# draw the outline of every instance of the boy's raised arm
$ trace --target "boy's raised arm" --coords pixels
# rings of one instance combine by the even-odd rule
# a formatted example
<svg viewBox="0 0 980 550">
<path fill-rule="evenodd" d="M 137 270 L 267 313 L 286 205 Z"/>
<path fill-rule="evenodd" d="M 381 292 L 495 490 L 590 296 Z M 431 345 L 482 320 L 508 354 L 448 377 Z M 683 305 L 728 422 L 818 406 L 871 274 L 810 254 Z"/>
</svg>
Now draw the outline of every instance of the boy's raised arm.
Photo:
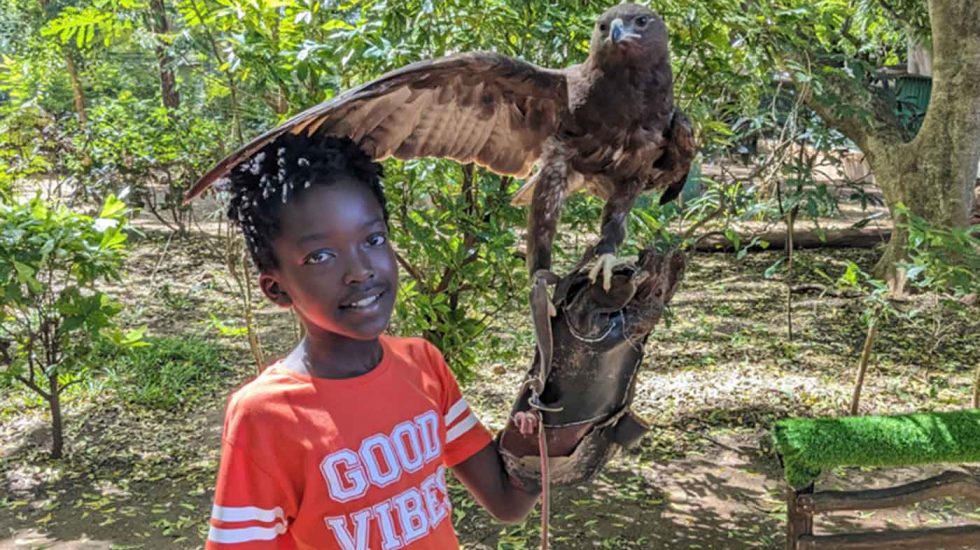
<svg viewBox="0 0 980 550">
<path fill-rule="evenodd" d="M 429 360 L 434 364 L 443 382 L 444 415 L 446 427 L 445 458 L 444 462 L 477 500 L 494 518 L 506 522 L 517 522 L 524 518 L 533 506 L 537 498 L 537 493 L 532 494 L 520 489 L 511 483 L 495 441 L 470 408 L 462 394 L 455 378 L 438 349 L 430 343 L 426 343 Z"/>
</svg>

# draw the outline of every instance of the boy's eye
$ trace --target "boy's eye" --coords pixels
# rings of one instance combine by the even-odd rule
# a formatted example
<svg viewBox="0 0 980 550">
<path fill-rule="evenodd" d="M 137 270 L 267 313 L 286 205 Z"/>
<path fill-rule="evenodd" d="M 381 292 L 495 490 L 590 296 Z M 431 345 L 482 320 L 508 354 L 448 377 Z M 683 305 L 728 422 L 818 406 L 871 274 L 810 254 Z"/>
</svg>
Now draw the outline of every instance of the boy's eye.
<svg viewBox="0 0 980 550">
<path fill-rule="evenodd" d="M 334 257 L 333 253 L 325 249 L 321 249 L 313 252 L 305 257 L 303 263 L 306 264 L 318 264 L 323 263 L 329 260 Z"/>
<path fill-rule="evenodd" d="M 368 244 L 372 246 L 381 246 L 387 242 L 387 236 L 382 233 L 376 233 L 368 237 Z"/>
</svg>

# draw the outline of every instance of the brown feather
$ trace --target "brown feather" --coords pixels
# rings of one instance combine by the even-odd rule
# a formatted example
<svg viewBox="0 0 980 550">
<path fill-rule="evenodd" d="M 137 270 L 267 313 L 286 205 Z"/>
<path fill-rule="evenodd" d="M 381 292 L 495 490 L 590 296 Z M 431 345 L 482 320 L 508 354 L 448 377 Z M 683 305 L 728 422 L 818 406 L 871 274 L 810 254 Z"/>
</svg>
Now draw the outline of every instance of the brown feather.
<svg viewBox="0 0 980 550">
<path fill-rule="evenodd" d="M 540 153 L 543 142 L 555 133 L 568 106 L 565 74 L 493 53 L 468 53 L 408 65 L 301 113 L 279 126 L 254 139 L 215 165 L 186 193 L 185 202 L 190 201 L 233 168 L 284 132 L 323 132 L 350 137 L 377 161 L 392 156 L 404 159 L 423 157 L 446 157 L 465 163 L 473 162 L 499 174 L 526 177 Z"/>
<path fill-rule="evenodd" d="M 685 114 L 679 109 L 675 109 L 671 122 L 668 144 L 663 154 L 654 165 L 655 173 L 648 187 L 663 189 L 660 199 L 660 204 L 664 204 L 679 196 L 687 180 L 691 164 L 696 154 L 696 146 L 690 123 Z"/>
</svg>

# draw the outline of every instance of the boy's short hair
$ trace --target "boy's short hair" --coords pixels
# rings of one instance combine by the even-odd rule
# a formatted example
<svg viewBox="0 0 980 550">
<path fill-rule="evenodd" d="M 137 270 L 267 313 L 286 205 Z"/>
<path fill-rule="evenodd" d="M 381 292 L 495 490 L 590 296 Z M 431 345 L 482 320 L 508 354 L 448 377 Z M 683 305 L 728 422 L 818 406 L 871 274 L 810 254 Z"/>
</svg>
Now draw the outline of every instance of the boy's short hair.
<svg viewBox="0 0 980 550">
<path fill-rule="evenodd" d="M 309 137 L 303 133 L 296 135 L 287 132 L 265 146 L 248 159 L 231 170 L 222 186 L 232 194 L 227 211 L 228 218 L 242 229 L 249 252 L 256 267 L 261 272 L 268 272 L 279 265 L 270 244 L 280 232 L 279 216 L 281 208 L 301 195 L 312 185 L 330 185 L 340 176 L 346 176 L 366 185 L 378 200 L 387 223 L 388 213 L 381 180 L 383 173 L 381 165 L 375 162 L 348 138 L 315 134 Z"/>
</svg>

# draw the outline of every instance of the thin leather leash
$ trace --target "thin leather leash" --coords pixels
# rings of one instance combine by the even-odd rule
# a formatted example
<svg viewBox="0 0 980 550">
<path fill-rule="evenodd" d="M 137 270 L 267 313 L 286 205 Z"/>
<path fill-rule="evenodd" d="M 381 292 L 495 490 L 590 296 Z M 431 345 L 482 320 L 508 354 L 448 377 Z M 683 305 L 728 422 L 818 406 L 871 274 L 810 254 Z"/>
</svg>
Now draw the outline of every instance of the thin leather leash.
<svg viewBox="0 0 980 550">
<path fill-rule="evenodd" d="M 538 422 L 538 440 L 541 475 L 541 550 L 549 550 L 550 500 L 550 482 L 549 461 L 543 412 L 561 412 L 561 407 L 550 407 L 541 402 L 540 398 L 550 373 L 553 354 L 553 338 L 551 319 L 556 313 L 548 292 L 548 287 L 558 282 L 558 276 L 546 270 L 539 270 L 535 273 L 531 296 L 531 307 L 539 358 L 537 378 L 529 380 L 530 392 L 528 403 L 533 410 Z"/>
</svg>

